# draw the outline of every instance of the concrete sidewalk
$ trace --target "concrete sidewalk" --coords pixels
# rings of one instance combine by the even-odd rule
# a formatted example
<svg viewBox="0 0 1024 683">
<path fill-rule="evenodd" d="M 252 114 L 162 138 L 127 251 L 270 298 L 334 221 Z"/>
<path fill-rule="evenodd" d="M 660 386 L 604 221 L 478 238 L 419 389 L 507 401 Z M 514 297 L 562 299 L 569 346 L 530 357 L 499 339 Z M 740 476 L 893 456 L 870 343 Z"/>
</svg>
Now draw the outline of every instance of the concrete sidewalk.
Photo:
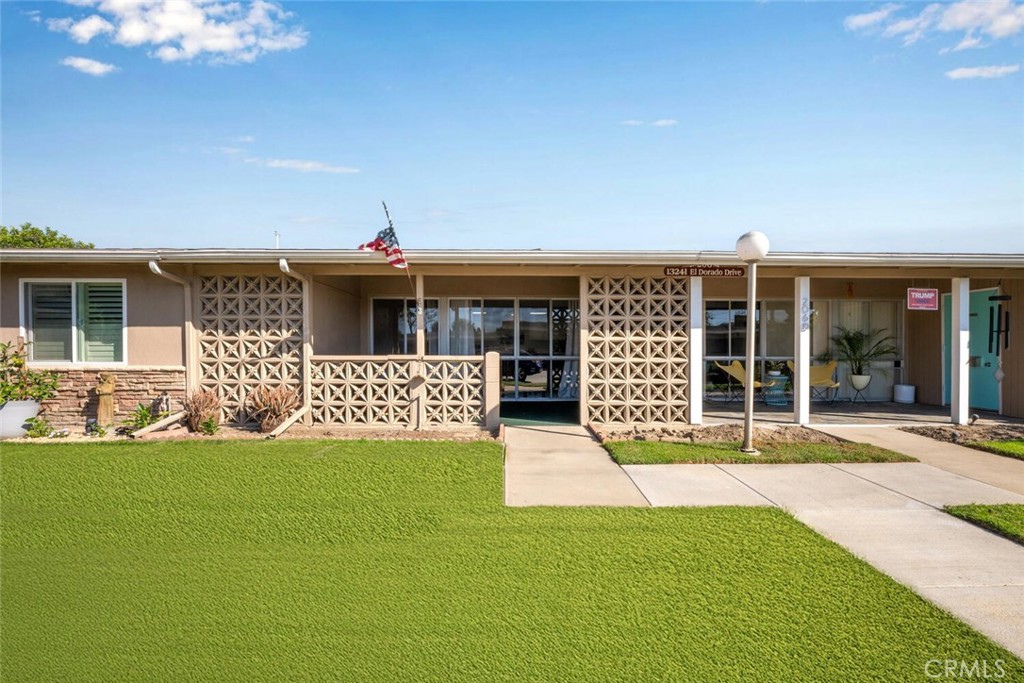
<svg viewBox="0 0 1024 683">
<path fill-rule="evenodd" d="M 1001 456 L 945 442 L 887 427 L 843 427 L 839 426 L 823 427 L 812 426 L 811 428 L 847 441 L 871 444 L 911 456 L 923 463 L 1013 492 L 1024 495 L 1024 460 Z"/>
<path fill-rule="evenodd" d="M 795 517 L 1019 655 L 1024 657 L 1024 547 L 941 512 L 942 505 L 972 503 L 1024 503 L 1024 496 L 921 463 L 884 464 L 706 465 L 644 465 L 623 467 L 653 505 L 778 505 L 793 513 Z"/>
<path fill-rule="evenodd" d="M 649 506 L 647 501 L 633 482 L 583 427 L 576 425 L 509 426 L 505 425 L 505 504 L 511 506 Z"/>
</svg>

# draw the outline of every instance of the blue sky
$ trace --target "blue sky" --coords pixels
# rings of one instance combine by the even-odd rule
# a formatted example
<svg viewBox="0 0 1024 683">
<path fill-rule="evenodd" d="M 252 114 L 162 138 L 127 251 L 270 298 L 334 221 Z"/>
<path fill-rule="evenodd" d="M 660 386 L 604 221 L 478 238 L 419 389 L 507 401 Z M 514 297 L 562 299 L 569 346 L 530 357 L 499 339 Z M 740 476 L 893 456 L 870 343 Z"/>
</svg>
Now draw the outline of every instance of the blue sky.
<svg viewBox="0 0 1024 683">
<path fill-rule="evenodd" d="M 1009 0 L 936 5 L 881 3 L 259 3 L 235 9 L 201 1 L 172 5 L 77 0 L 73 3 L 2 2 L 2 223 L 49 225 L 103 247 L 272 247 L 278 229 L 282 247 L 349 248 L 369 239 L 384 223 L 380 200 L 387 200 L 405 248 L 733 249 L 737 235 L 754 228 L 768 233 L 774 250 L 1021 252 L 1024 240 L 1024 7 Z"/>
</svg>

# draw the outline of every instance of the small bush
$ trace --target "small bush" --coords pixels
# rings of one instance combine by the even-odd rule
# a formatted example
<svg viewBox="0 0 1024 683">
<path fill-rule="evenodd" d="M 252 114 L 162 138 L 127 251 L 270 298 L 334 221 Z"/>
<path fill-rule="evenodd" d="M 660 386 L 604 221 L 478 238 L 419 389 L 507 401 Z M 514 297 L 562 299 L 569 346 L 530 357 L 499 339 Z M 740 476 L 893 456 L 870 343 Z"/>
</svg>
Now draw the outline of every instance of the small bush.
<svg viewBox="0 0 1024 683">
<path fill-rule="evenodd" d="M 38 417 L 27 419 L 29 427 L 26 431 L 27 438 L 62 438 L 68 436 L 68 429 L 55 430 L 49 422 L 44 418 Z"/>
<path fill-rule="evenodd" d="M 41 402 L 52 398 L 57 394 L 58 378 L 55 372 L 30 370 L 27 364 L 28 354 L 23 344 L 0 343 L 0 405 L 12 401 L 20 401 L 29 400 Z"/>
<path fill-rule="evenodd" d="M 130 432 L 145 428 L 168 416 L 166 412 L 156 412 L 151 406 L 147 406 L 140 402 L 135 409 L 130 413 L 127 419 L 123 422 L 123 426 Z"/>
<path fill-rule="evenodd" d="M 219 425 L 216 418 L 212 416 L 201 423 L 199 431 L 204 435 L 211 436 L 215 435 L 219 429 Z"/>
<path fill-rule="evenodd" d="M 273 431 L 277 427 L 300 405 L 298 393 L 295 389 L 287 386 L 268 387 L 262 384 L 249 394 L 248 400 L 251 410 L 251 417 L 259 422 L 259 430 L 265 433 Z"/>
<path fill-rule="evenodd" d="M 222 401 L 216 392 L 211 390 L 193 392 L 184 399 L 184 407 L 186 414 L 186 425 L 193 431 L 209 435 L 215 433 L 219 427 Z"/>
</svg>

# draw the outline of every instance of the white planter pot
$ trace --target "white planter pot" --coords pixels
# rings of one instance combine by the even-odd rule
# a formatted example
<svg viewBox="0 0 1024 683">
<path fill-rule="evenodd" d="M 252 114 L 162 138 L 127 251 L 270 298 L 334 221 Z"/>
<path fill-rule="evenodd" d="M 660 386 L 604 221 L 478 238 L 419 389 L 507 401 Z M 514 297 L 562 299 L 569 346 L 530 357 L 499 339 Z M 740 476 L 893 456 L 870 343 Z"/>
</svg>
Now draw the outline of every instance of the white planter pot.
<svg viewBox="0 0 1024 683">
<path fill-rule="evenodd" d="M 894 398 L 894 403 L 913 404 L 915 401 L 916 389 L 915 385 L 897 384 L 893 386 Z"/>
<path fill-rule="evenodd" d="M 40 403 L 36 401 L 9 401 L 0 408 L 0 440 L 23 437 L 27 430 L 27 421 L 37 416 L 40 410 Z"/>
<path fill-rule="evenodd" d="M 851 384 L 856 391 L 864 391 L 870 383 L 872 375 L 860 375 L 850 374 L 849 377 Z"/>
</svg>

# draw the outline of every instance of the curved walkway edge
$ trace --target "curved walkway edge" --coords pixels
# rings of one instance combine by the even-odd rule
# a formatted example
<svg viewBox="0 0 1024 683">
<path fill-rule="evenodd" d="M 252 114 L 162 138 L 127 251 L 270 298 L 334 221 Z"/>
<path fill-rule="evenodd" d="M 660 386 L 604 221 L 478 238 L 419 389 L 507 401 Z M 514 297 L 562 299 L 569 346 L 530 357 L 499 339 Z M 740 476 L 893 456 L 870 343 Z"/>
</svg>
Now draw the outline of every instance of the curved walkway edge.
<svg viewBox="0 0 1024 683">
<path fill-rule="evenodd" d="M 843 440 L 871 444 L 917 458 L 921 462 L 946 471 L 1024 495 L 1024 461 L 936 440 L 890 427 L 869 427 L 815 426 L 810 427 Z"/>
<path fill-rule="evenodd" d="M 573 425 L 509 426 L 505 425 L 505 503 L 509 506 L 649 506 L 648 502 L 638 488 L 584 427 Z"/>
</svg>

